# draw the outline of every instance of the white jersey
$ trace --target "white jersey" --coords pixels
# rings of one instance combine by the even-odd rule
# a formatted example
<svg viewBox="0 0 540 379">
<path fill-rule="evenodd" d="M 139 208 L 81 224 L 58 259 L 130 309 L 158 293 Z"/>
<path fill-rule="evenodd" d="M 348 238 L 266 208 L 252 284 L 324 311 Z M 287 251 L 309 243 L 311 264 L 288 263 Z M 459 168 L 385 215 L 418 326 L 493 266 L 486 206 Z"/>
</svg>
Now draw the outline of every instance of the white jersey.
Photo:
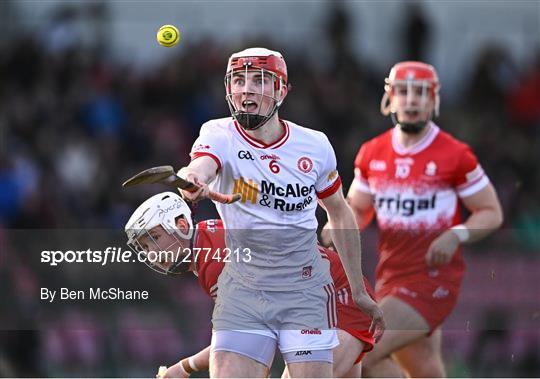
<svg viewBox="0 0 540 379">
<path fill-rule="evenodd" d="M 318 198 L 324 198 L 333 194 L 340 188 L 341 181 L 336 169 L 335 153 L 328 139 L 323 133 L 302 127 L 288 121 L 281 121 L 285 130 L 282 136 L 269 146 L 251 137 L 231 117 L 207 122 L 202 126 L 199 137 L 194 143 L 191 154 L 192 160 L 205 155 L 214 159 L 218 165 L 219 171 L 217 177 L 210 185 L 210 189 L 224 193 L 242 193 L 242 200 L 230 205 L 215 203 L 226 229 L 227 247 L 232 250 L 230 262 L 225 268 L 232 276 L 251 288 L 278 291 L 309 288 L 330 281 L 330 275 L 318 252 L 316 235 L 317 223 L 315 213 Z"/>
</svg>

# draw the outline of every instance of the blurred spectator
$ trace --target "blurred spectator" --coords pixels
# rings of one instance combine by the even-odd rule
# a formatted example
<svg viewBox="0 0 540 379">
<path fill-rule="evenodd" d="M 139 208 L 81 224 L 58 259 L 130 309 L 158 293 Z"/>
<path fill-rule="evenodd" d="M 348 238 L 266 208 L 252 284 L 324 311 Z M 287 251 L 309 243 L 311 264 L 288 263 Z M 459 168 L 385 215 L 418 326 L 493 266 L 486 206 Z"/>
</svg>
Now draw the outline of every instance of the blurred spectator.
<svg viewBox="0 0 540 379">
<path fill-rule="evenodd" d="M 496 308 L 486 311 L 480 324 L 481 329 L 478 333 L 472 348 L 472 354 L 468 360 L 473 372 L 473 376 L 479 377 L 500 376 L 505 376 L 510 374 L 510 368 L 511 352 L 508 348 L 510 345 L 509 337 L 510 327 L 509 319 L 510 315 L 502 308 Z"/>
<path fill-rule="evenodd" d="M 417 2 L 413 2 L 409 1 L 404 5 L 406 9 L 404 17 L 403 30 L 401 34 L 403 37 L 403 45 L 405 49 L 402 60 L 411 60 L 424 61 L 427 59 L 426 52 L 429 44 L 432 31 L 431 32 L 431 27 L 423 12 L 421 4 Z"/>
<path fill-rule="evenodd" d="M 536 59 L 530 70 L 525 74 L 516 87 L 510 94 L 509 101 L 510 111 L 514 121 L 519 125 L 527 127 L 534 127 L 538 133 L 540 130 L 540 49 L 536 55 Z"/>
<path fill-rule="evenodd" d="M 76 7 L 66 3 L 62 6 L 53 10 L 53 13 L 50 26 L 43 34 L 43 44 L 47 53 L 54 54 L 58 54 L 72 50 L 78 46 L 81 39 L 81 34 L 78 28 L 77 19 L 79 15 Z"/>
<path fill-rule="evenodd" d="M 16 216 L 20 212 L 20 208 L 22 197 L 20 182 L 14 167 L 14 164 L 6 157 L 0 156 L 0 223 L 8 221 Z"/>
<path fill-rule="evenodd" d="M 481 110 L 499 112 L 499 110 L 505 106 L 506 95 L 518 82 L 519 75 L 514 63 L 510 57 L 504 49 L 496 45 L 492 45 L 483 48 L 479 53 L 472 77 L 468 88 L 467 95 L 468 104 L 475 109 L 480 108 Z"/>
</svg>

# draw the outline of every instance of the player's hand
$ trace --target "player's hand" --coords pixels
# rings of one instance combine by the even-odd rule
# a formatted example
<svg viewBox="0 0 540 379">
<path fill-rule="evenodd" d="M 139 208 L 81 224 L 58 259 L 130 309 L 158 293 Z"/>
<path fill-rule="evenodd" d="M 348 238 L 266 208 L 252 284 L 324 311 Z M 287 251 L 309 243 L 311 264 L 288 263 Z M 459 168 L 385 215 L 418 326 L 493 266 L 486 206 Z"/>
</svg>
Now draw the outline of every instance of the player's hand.
<svg viewBox="0 0 540 379">
<path fill-rule="evenodd" d="M 159 372 L 156 376 L 157 379 L 164 378 L 189 378 L 190 375 L 184 370 L 182 366 L 181 361 L 179 361 L 179 362 L 172 366 L 168 367 L 164 374 L 163 373 L 160 377 Z"/>
<path fill-rule="evenodd" d="M 460 243 L 458 236 L 450 230 L 444 232 L 434 240 L 432 242 L 428 249 L 426 256 L 426 262 L 428 266 L 444 265 L 449 263 L 452 259 Z"/>
<path fill-rule="evenodd" d="M 188 168 L 184 167 L 178 171 L 177 175 L 197 185 L 199 188 L 196 192 L 191 192 L 184 190 L 180 190 L 182 197 L 186 200 L 192 202 L 197 202 L 208 197 L 209 191 L 208 185 L 201 182 L 196 174 Z"/>
<path fill-rule="evenodd" d="M 375 341 L 378 341 L 382 336 L 386 327 L 382 311 L 374 300 L 366 293 L 365 291 L 363 295 L 357 296 L 353 296 L 353 299 L 356 305 L 366 314 L 371 317 L 372 321 L 369 330 L 373 334 Z"/>
<path fill-rule="evenodd" d="M 331 235 L 331 229 L 330 224 L 328 221 L 323 228 L 322 228 L 320 236 L 320 242 L 324 247 L 328 247 L 332 246 L 333 243 Z"/>
</svg>

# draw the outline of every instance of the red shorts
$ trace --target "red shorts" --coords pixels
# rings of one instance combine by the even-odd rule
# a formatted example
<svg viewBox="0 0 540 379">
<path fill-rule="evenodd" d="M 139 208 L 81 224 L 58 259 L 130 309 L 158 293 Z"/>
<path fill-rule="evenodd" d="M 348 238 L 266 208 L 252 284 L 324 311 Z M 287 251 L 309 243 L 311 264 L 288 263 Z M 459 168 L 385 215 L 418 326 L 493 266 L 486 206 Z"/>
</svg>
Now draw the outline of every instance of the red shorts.
<svg viewBox="0 0 540 379">
<path fill-rule="evenodd" d="M 376 298 L 378 302 L 389 295 L 398 298 L 413 307 L 428 322 L 430 329 L 430 335 L 447 318 L 455 306 L 457 302 L 463 275 L 456 276 L 434 275 L 437 270 L 433 270 L 431 275 L 422 273 L 414 276 L 389 281 L 380 286 L 376 286 Z"/>
<path fill-rule="evenodd" d="M 356 359 L 355 364 L 359 363 L 365 354 L 373 349 L 375 342 L 373 335 L 374 334 L 368 331 L 371 323 L 371 318 L 369 317 L 354 305 L 348 304 L 347 305 L 337 302 L 337 307 L 338 319 L 337 328 L 345 331 L 362 342 L 364 346 L 362 353 Z"/>
</svg>

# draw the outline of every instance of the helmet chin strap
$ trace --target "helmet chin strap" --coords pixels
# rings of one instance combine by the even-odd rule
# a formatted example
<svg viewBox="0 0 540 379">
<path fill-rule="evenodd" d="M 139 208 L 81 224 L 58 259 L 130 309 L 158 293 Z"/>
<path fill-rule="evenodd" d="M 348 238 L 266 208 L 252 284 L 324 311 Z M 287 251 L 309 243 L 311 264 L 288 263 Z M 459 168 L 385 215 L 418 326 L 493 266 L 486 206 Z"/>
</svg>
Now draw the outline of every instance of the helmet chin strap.
<svg viewBox="0 0 540 379">
<path fill-rule="evenodd" d="M 246 130 L 254 130 L 258 129 L 262 126 L 269 120 L 271 116 L 270 117 L 251 113 L 247 112 L 239 111 L 234 113 L 234 117 L 241 126 Z"/>
<path fill-rule="evenodd" d="M 181 262 L 176 262 L 167 270 L 166 274 L 169 275 L 177 275 L 188 272 L 190 267 L 190 263 L 189 262 L 179 261 Z"/>
<path fill-rule="evenodd" d="M 265 115 L 256 114 L 242 111 L 233 111 L 234 108 L 230 102 L 229 103 L 233 115 L 237 122 L 246 130 L 254 130 L 258 129 L 271 119 L 278 110 L 281 104 L 280 103 L 276 103 L 271 113 L 265 116 Z"/>
<path fill-rule="evenodd" d="M 415 123 L 402 123 L 398 121 L 396 113 L 392 112 L 390 115 L 393 123 L 394 125 L 398 125 L 399 124 L 401 131 L 402 131 L 407 134 L 415 135 L 420 133 L 427 125 L 430 121 L 430 119 L 424 121 L 420 121 Z"/>
</svg>

